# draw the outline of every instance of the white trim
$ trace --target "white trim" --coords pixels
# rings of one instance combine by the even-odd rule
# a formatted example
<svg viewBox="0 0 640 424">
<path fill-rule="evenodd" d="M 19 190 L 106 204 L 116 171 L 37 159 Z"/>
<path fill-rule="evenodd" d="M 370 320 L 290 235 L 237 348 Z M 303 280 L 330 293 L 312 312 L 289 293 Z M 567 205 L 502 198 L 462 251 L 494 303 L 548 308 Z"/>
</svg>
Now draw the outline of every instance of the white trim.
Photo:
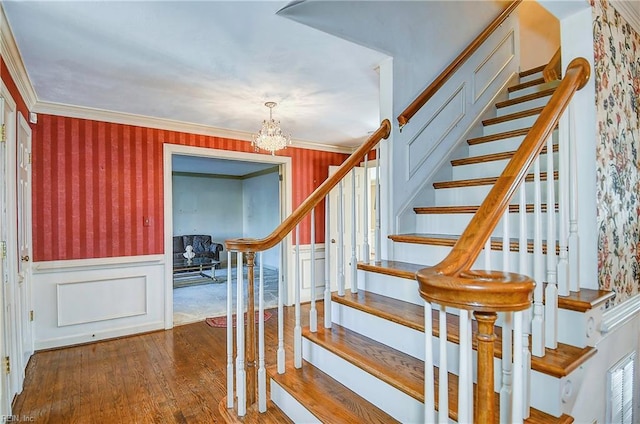
<svg viewBox="0 0 640 424">
<path fill-rule="evenodd" d="M 117 257 L 96 258 L 37 262 L 33 263 L 33 273 L 65 272 L 79 268 L 83 270 L 93 270 L 105 268 L 129 267 L 138 265 L 143 266 L 163 263 L 165 258 L 163 254 L 156 254 L 152 255 L 128 256 Z"/>
<path fill-rule="evenodd" d="M 640 295 L 636 295 L 619 305 L 611 309 L 604 312 L 600 328 L 601 333 L 605 334 L 613 331 L 635 317 L 640 311 Z"/>
<path fill-rule="evenodd" d="M 173 202 L 172 183 L 172 155 L 177 154 L 224 159 L 276 164 L 281 165 L 282 184 L 280 193 L 281 205 L 285 217 L 292 213 L 292 158 L 287 156 L 274 156 L 255 153 L 249 153 L 179 145 L 168 143 L 163 143 L 163 165 L 164 173 L 163 177 L 164 193 L 164 249 L 165 289 L 165 329 L 173 329 L 173 304 L 172 257 L 173 211 L 172 206 Z M 286 236 L 284 252 L 291 252 L 291 236 Z M 292 263 L 288 253 L 283 260 L 283 268 L 287 269 L 287 264 Z M 282 275 L 287 275 L 284 271 Z"/>
<path fill-rule="evenodd" d="M 8 68 L 11 77 L 16 85 L 21 96 L 30 110 L 34 107 L 38 99 L 23 62 L 7 19 L 2 5 L 0 3 L 0 54 Z"/>
<path fill-rule="evenodd" d="M 122 112 L 118 112 L 95 108 L 85 107 L 51 102 L 39 101 L 33 106 L 33 111 L 39 113 L 93 120 L 112 123 L 130 125 L 195 134 L 226 138 L 238 140 L 251 141 L 253 134 L 249 132 L 219 128 L 206 125 L 163 118 L 159 118 Z M 354 151 L 355 147 L 336 146 L 297 139 L 292 139 L 292 147 L 349 154 Z"/>
<path fill-rule="evenodd" d="M 631 26 L 640 34 L 640 5 L 637 1 L 619 0 L 610 0 L 610 3 Z"/>
</svg>

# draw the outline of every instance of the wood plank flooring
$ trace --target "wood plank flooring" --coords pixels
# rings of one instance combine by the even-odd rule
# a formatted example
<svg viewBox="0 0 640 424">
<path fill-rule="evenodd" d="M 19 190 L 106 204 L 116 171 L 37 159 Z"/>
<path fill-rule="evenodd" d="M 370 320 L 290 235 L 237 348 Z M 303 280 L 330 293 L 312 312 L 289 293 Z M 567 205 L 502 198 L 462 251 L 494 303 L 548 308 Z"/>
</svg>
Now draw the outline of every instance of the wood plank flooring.
<svg viewBox="0 0 640 424">
<path fill-rule="evenodd" d="M 20 417 L 27 417 L 36 423 L 74 423 L 85 424 L 120 423 L 210 423 L 225 422 L 218 409 L 220 401 L 226 396 L 226 328 L 213 328 L 201 321 L 172 329 L 60 349 L 36 352 L 31 358 L 27 368 L 24 391 L 14 399 L 13 413 Z M 273 310 L 273 316 L 265 324 L 266 366 L 275 365 L 275 348 L 277 344 L 277 311 Z M 293 308 L 285 308 L 285 339 L 292 340 Z M 308 325 L 308 305 L 302 305 L 302 325 Z M 287 360 L 292 358 L 291 348 L 287 344 Z M 322 313 L 322 301 L 318 306 Z"/>
</svg>

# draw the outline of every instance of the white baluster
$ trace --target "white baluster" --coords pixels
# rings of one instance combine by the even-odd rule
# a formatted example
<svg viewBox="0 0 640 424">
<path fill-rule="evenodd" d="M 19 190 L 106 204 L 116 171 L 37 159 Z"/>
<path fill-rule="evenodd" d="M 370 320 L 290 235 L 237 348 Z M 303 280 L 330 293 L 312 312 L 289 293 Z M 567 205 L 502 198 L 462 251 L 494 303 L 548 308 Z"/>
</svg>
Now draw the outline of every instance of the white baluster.
<svg viewBox="0 0 640 424">
<path fill-rule="evenodd" d="M 345 296 L 345 284 L 344 261 L 344 207 L 343 184 L 343 180 L 341 180 L 339 184 L 339 190 L 338 219 L 338 235 L 337 258 L 337 264 L 338 296 Z"/>
<path fill-rule="evenodd" d="M 310 332 L 317 332 L 317 321 L 316 298 L 316 280 L 315 263 L 316 265 L 315 244 L 316 240 L 315 233 L 315 208 L 311 210 L 311 254 L 310 277 L 311 281 L 310 288 L 310 303 L 309 320 Z"/>
<path fill-rule="evenodd" d="M 523 312 L 519 311 L 513 314 L 514 318 L 513 326 L 514 330 L 514 343 L 513 350 L 514 354 L 513 369 L 513 401 L 511 407 L 511 419 L 503 419 L 501 416 L 501 422 L 510 422 L 514 424 L 518 424 L 523 422 L 522 414 L 523 410 L 523 393 L 524 389 L 523 382 L 523 359 L 522 344 Z M 503 401 L 501 398 L 501 406 Z"/>
<path fill-rule="evenodd" d="M 511 405 L 513 391 L 512 380 L 512 354 L 513 342 L 512 335 L 513 325 L 511 312 L 505 312 L 503 317 L 502 332 L 502 383 L 500 393 L 500 423 L 509 423 L 512 414 Z M 516 391 L 518 390 L 516 386 Z"/>
<path fill-rule="evenodd" d="M 569 166 L 569 127 L 567 114 L 564 114 L 560 121 L 559 130 L 559 144 L 558 161 L 559 181 L 558 208 L 559 217 L 558 221 L 559 255 L 559 259 L 557 268 L 558 294 L 564 296 L 569 295 L 570 291 L 568 254 L 568 237 L 569 203 L 569 177 L 570 173 Z M 549 201 L 547 204 L 547 214 L 551 213 L 555 213 L 555 208 L 550 209 Z"/>
<path fill-rule="evenodd" d="M 234 380 L 233 351 L 233 329 L 232 325 L 227 325 L 226 329 L 227 347 L 227 408 L 233 408 L 234 404 Z M 226 297 L 227 321 L 228 323 L 232 322 L 233 310 L 233 303 L 232 296 L 233 298 L 232 281 L 232 255 L 231 251 L 227 251 L 227 288 Z"/>
<path fill-rule="evenodd" d="M 528 417 L 528 402 L 530 365 L 529 336 L 530 317 L 529 310 L 522 312 L 522 323 L 519 329 L 521 334 L 521 338 L 520 343 L 522 347 L 521 351 L 522 359 L 522 383 L 517 385 L 514 381 L 514 388 L 522 391 L 523 407 L 520 413 L 523 417 Z M 531 275 L 528 258 L 527 222 L 526 187 L 524 183 L 519 190 L 519 216 L 520 220 L 519 231 L 519 273 L 523 275 Z"/>
<path fill-rule="evenodd" d="M 242 252 L 237 252 L 237 294 L 236 319 L 237 323 L 236 328 L 236 349 L 237 353 L 236 361 L 237 379 L 236 384 L 237 390 L 236 390 L 238 402 L 238 415 L 243 417 L 246 413 L 246 381 L 245 358 L 244 313 L 244 293 L 243 270 L 243 256 Z"/>
<path fill-rule="evenodd" d="M 259 254 L 259 271 L 260 275 L 259 282 L 259 289 L 258 310 L 259 314 L 258 333 L 258 409 L 260 413 L 266 412 L 267 408 L 266 376 L 265 361 L 265 345 L 264 322 L 264 283 L 263 260 L 263 254 L 262 250 Z"/>
<path fill-rule="evenodd" d="M 352 196 L 351 225 L 351 256 L 350 260 L 351 278 L 351 292 L 355 294 L 358 292 L 357 275 L 357 255 L 356 257 L 357 240 L 356 235 L 358 222 L 356 220 L 356 210 L 358 206 L 356 199 L 357 199 L 356 192 L 356 175 L 355 168 L 353 168 L 351 173 L 352 179 L 352 188 L 351 192 Z"/>
<path fill-rule="evenodd" d="M 519 272 L 525 275 L 529 275 L 528 268 L 528 251 L 527 228 L 527 218 L 526 189 L 525 184 L 522 184 L 519 191 L 519 214 L 518 212 L 519 220 Z"/>
<path fill-rule="evenodd" d="M 433 345 L 432 320 L 432 310 L 430 302 L 424 302 L 425 343 L 425 355 L 424 370 L 425 374 L 424 379 L 424 423 L 435 423 L 434 376 Z"/>
<path fill-rule="evenodd" d="M 330 257 L 331 255 L 330 250 L 331 246 L 330 239 L 330 197 L 328 194 L 325 198 L 325 275 L 324 300 L 324 328 L 331 328 L 332 324 L 331 313 L 331 297 L 330 274 Z"/>
<path fill-rule="evenodd" d="M 528 323 L 529 323 L 531 319 L 532 307 L 530 309 L 523 311 L 523 333 L 522 337 L 523 369 L 523 411 L 522 413 L 523 419 L 528 419 L 530 410 L 530 396 L 531 388 L 530 384 L 531 378 L 531 353 L 529 347 L 529 336 L 530 332 Z"/>
<path fill-rule="evenodd" d="M 296 243 L 295 246 L 295 320 L 294 333 L 294 365 L 297 369 L 302 367 L 302 335 L 300 315 L 300 287 L 301 283 L 300 262 L 300 249 L 299 245 L 300 236 L 299 225 L 297 225 L 295 232 Z"/>
<path fill-rule="evenodd" d="M 510 256 L 511 252 L 510 237 L 509 219 L 510 211 L 508 205 L 503 215 L 503 241 L 502 245 L 503 245 L 502 253 L 503 271 L 507 273 L 510 269 Z"/>
<path fill-rule="evenodd" d="M 381 194 L 380 177 L 380 147 L 378 144 L 376 147 L 376 197 L 375 206 L 376 213 L 375 234 L 375 261 L 380 263 L 381 259 L 381 207 L 381 203 L 380 198 Z"/>
<path fill-rule="evenodd" d="M 544 311 L 543 298 L 544 267 L 543 262 L 542 239 L 541 194 L 540 162 L 538 157 L 534 163 L 534 267 L 534 277 L 536 284 L 534 291 L 534 315 L 532 323 L 532 351 L 535 356 L 544 356 L 544 345 L 545 341 L 544 330 L 544 319 L 543 315 Z"/>
<path fill-rule="evenodd" d="M 364 159 L 364 165 L 363 192 L 363 205 L 364 211 L 363 216 L 364 220 L 363 221 L 364 235 L 363 245 L 362 256 L 361 260 L 367 263 L 370 261 L 369 231 L 369 186 L 368 163 L 368 153 Z"/>
<path fill-rule="evenodd" d="M 491 270 L 491 236 L 490 236 L 485 243 L 484 250 L 484 266 L 485 270 Z"/>
<path fill-rule="evenodd" d="M 459 368 L 458 405 L 458 422 L 463 423 L 471 423 L 473 420 L 473 416 L 470 412 L 472 409 L 473 398 L 472 394 L 469 390 L 469 386 L 473 386 L 472 368 L 469 359 L 472 354 L 472 335 L 469 330 L 470 318 L 471 320 L 469 311 L 462 309 L 459 314 L 460 337 L 459 356 Z"/>
<path fill-rule="evenodd" d="M 278 279 L 278 338 L 277 361 L 277 370 L 279 374 L 285 373 L 285 363 L 284 330 L 284 281 L 282 271 L 284 264 L 283 258 L 284 246 L 284 240 L 279 243 L 279 254 L 280 258 L 279 262 Z"/>
<path fill-rule="evenodd" d="M 439 385 L 438 422 L 441 424 L 449 424 L 448 414 L 449 409 L 448 402 L 448 377 L 447 354 L 447 337 L 446 314 L 446 307 L 441 304 L 439 315 Z"/>
<path fill-rule="evenodd" d="M 570 160 L 570 206 L 569 229 L 569 263 L 570 291 L 580 291 L 579 256 L 578 214 L 578 186 L 577 163 L 577 154 L 578 156 L 577 143 L 575 137 L 576 132 L 575 127 L 575 112 L 574 108 L 570 103 L 569 108 L 570 146 L 569 150 Z"/>
<path fill-rule="evenodd" d="M 547 140 L 547 169 L 546 173 L 547 177 L 546 185 L 547 189 L 547 237 L 546 266 L 547 285 L 545 289 L 545 347 L 553 349 L 557 348 L 558 295 L 557 284 L 557 274 L 556 267 L 557 263 L 556 252 L 556 233 L 554 208 L 555 200 L 554 173 L 553 146 L 553 138 L 550 136 Z"/>
</svg>

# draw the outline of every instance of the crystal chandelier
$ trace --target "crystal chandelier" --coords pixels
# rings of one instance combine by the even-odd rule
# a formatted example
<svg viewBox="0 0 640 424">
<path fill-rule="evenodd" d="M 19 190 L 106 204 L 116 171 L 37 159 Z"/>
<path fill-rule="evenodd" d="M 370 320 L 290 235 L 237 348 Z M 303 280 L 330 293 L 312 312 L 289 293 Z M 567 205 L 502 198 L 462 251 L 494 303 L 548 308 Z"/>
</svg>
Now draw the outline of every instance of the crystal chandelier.
<svg viewBox="0 0 640 424">
<path fill-rule="evenodd" d="M 291 140 L 290 135 L 284 135 L 281 129 L 279 121 L 275 121 L 272 117 L 272 112 L 277 103 L 273 102 L 266 102 L 265 106 L 269 108 L 269 120 L 264 120 L 260 131 L 253 136 L 252 146 L 258 151 L 261 149 L 268 151 L 273 155 L 275 151 L 286 148 L 287 144 L 291 144 Z"/>
</svg>

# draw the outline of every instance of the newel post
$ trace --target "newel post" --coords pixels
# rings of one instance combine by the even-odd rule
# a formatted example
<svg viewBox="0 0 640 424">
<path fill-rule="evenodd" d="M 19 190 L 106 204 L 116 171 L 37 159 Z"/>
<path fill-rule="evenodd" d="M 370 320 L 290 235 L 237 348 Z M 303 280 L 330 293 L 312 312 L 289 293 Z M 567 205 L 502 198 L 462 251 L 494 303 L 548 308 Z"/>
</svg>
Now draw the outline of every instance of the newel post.
<svg viewBox="0 0 640 424">
<path fill-rule="evenodd" d="M 254 287 L 254 276 L 255 252 L 246 252 L 247 264 L 247 308 L 246 319 L 245 348 L 245 353 L 247 372 L 247 405 L 253 405 L 256 400 L 256 381 L 257 377 L 256 356 L 255 314 Z"/>
<path fill-rule="evenodd" d="M 475 422 L 482 423 L 494 422 L 494 409 L 495 405 L 494 400 L 494 344 L 496 337 L 494 331 L 494 327 L 497 317 L 497 312 L 479 312 L 475 311 L 474 315 L 478 323 L 477 348 L 478 361 L 477 390 L 477 402 Z"/>
</svg>

